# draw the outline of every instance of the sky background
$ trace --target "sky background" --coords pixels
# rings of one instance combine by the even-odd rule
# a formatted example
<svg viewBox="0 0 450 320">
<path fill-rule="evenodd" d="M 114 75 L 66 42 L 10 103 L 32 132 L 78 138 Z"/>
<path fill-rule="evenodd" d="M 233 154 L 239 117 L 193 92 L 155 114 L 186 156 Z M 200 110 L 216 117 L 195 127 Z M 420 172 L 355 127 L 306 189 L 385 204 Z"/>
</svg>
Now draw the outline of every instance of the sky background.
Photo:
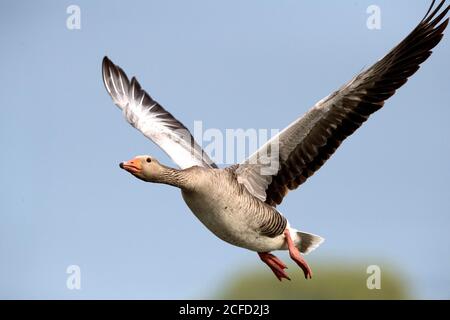
<svg viewBox="0 0 450 320">
<path fill-rule="evenodd" d="M 236 271 L 249 265 L 265 268 L 255 253 L 228 245 L 215 237 L 193 217 L 176 188 L 140 182 L 118 168 L 118 163 L 140 154 L 151 154 L 165 164 L 174 165 L 164 153 L 126 122 L 105 91 L 101 77 L 101 60 L 106 54 L 130 76 L 136 75 L 144 89 L 191 129 L 195 120 L 202 120 L 204 128 L 282 129 L 317 102 L 385 54 L 415 27 L 427 10 L 430 1 L 299 1 L 239 0 L 219 1 L 1 1 L 0 6 L 0 75 L 0 146 L 0 298 L 59 298 L 63 299 L 96 298 L 207 298 Z M 371 264 L 391 263 L 408 279 L 414 295 L 420 298 L 450 298 L 450 167 L 450 94 L 448 77 L 450 69 L 450 40 L 447 36 L 420 70 L 366 125 L 344 143 L 332 159 L 312 178 L 298 190 L 290 194 L 279 208 L 295 227 L 321 235 L 328 240 L 307 259 L 312 266 L 324 259 L 354 260 L 363 259 Z M 381 7 L 382 30 L 368 30 L 366 8 L 374 3 Z M 81 30 L 68 30 L 66 7 L 75 3 L 81 7 Z M 81 267 L 81 290 L 68 290 L 66 269 L 70 264 Z"/>
</svg>

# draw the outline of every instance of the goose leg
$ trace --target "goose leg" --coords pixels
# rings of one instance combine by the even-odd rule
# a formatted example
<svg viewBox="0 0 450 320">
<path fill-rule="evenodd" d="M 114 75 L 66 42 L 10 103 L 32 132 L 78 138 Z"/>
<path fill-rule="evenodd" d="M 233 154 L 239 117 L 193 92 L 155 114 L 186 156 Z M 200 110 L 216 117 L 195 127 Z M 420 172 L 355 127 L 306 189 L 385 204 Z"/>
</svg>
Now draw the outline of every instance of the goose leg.
<svg viewBox="0 0 450 320">
<path fill-rule="evenodd" d="M 301 255 L 298 249 L 293 242 L 288 229 L 286 229 L 284 233 L 290 256 L 303 271 L 306 279 L 310 278 L 311 280 L 312 276 L 312 272 L 306 261 Z"/>
<path fill-rule="evenodd" d="M 287 267 L 282 261 L 272 254 L 271 254 L 267 252 L 263 253 L 258 253 L 262 261 L 268 265 L 280 282 L 284 278 L 290 280 L 291 280 L 287 275 L 284 269 L 287 269 Z"/>
</svg>

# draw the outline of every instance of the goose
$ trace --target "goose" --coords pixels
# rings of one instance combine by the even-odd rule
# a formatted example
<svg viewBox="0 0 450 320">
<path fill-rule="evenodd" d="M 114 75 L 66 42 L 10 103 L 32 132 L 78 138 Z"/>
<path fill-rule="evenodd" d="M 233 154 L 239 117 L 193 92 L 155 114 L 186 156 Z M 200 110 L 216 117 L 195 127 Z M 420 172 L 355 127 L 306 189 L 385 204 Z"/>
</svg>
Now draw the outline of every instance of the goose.
<svg viewBox="0 0 450 320">
<path fill-rule="evenodd" d="M 296 189 L 324 165 L 345 139 L 354 133 L 374 113 L 383 107 L 386 100 L 395 94 L 430 56 L 434 47 L 440 42 L 448 23 L 447 15 L 450 5 L 444 8 L 445 0 L 438 4 L 433 0 L 425 16 L 410 34 L 379 61 L 356 76 L 339 89 L 317 103 L 307 112 L 271 139 L 243 162 L 224 168 L 219 168 L 195 141 L 187 128 L 148 94 L 143 90 L 135 77 L 128 79 L 124 71 L 105 56 L 102 65 L 103 82 L 114 103 L 121 109 L 127 121 L 155 143 L 171 158 L 178 168 L 168 167 L 149 155 L 143 155 L 120 163 L 120 167 L 139 179 L 147 182 L 167 184 L 179 188 L 186 204 L 197 218 L 217 237 L 230 244 L 256 252 L 260 258 L 272 271 L 278 280 L 290 279 L 285 270 L 287 266 L 271 252 L 279 250 L 287 250 L 291 259 L 301 268 L 306 279 L 313 277 L 311 269 L 303 256 L 314 250 L 324 241 L 322 237 L 295 229 L 277 209 L 289 191 Z"/>
</svg>

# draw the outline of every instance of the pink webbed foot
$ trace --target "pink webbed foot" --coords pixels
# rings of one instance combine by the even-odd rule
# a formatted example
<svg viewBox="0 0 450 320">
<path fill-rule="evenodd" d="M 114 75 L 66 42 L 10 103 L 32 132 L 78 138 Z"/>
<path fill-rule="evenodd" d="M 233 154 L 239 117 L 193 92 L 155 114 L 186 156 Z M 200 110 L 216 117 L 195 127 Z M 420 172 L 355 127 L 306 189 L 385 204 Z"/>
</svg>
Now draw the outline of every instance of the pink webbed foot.
<svg viewBox="0 0 450 320">
<path fill-rule="evenodd" d="M 311 279 L 312 277 L 312 272 L 309 266 L 306 261 L 301 255 L 298 249 L 293 242 L 288 229 L 286 229 L 284 233 L 290 256 L 303 271 L 306 279 Z"/>
<path fill-rule="evenodd" d="M 263 262 L 267 264 L 273 272 L 279 281 L 282 281 L 283 278 L 290 280 L 291 280 L 287 275 L 284 269 L 287 269 L 287 267 L 282 261 L 272 254 L 268 253 L 258 253 L 258 254 Z"/>
</svg>

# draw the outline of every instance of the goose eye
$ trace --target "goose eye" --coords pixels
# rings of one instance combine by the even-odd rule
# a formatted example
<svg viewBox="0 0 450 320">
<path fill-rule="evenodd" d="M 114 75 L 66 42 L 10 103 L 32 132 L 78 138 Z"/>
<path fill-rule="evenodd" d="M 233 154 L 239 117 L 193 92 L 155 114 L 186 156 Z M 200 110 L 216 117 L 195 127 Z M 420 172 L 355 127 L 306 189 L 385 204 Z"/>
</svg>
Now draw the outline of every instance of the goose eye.
<svg viewBox="0 0 450 320">
<path fill-rule="evenodd" d="M 151 161 L 151 158 L 147 158 L 146 161 L 148 163 L 152 162 Z"/>
</svg>

